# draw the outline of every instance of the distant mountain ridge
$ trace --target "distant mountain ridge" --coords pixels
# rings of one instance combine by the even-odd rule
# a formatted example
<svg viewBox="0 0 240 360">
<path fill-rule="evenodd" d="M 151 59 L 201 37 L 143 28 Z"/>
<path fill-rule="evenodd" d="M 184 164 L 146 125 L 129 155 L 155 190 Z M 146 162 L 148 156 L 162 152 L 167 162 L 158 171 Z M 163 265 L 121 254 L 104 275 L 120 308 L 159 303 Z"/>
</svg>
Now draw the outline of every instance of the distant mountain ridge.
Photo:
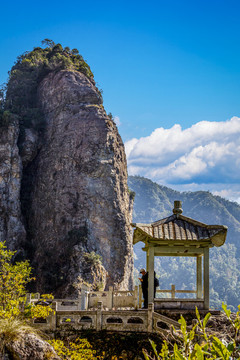
<svg viewBox="0 0 240 360">
<path fill-rule="evenodd" d="M 140 222 L 149 223 L 171 215 L 173 207 L 174 200 L 182 200 L 183 215 L 187 216 L 207 224 L 219 224 L 228 226 L 228 233 L 225 245 L 220 248 L 211 249 L 210 254 L 210 282 L 211 290 L 210 294 L 212 307 L 220 308 L 222 301 L 226 302 L 235 309 L 240 303 L 240 264 L 239 260 L 240 254 L 240 205 L 205 191 L 189 192 L 179 192 L 164 186 L 155 183 L 148 179 L 138 176 L 129 176 L 128 183 L 130 190 L 135 192 L 135 197 L 133 215 L 133 222 Z M 195 269 L 192 260 L 182 258 L 176 259 L 167 257 L 156 259 L 157 272 L 159 275 L 162 288 L 168 288 L 171 281 L 175 281 L 175 285 L 179 288 L 194 288 L 195 284 Z M 137 258 L 134 263 L 136 267 L 144 266 L 144 254 L 141 250 L 142 245 L 136 246 L 134 250 Z"/>
</svg>

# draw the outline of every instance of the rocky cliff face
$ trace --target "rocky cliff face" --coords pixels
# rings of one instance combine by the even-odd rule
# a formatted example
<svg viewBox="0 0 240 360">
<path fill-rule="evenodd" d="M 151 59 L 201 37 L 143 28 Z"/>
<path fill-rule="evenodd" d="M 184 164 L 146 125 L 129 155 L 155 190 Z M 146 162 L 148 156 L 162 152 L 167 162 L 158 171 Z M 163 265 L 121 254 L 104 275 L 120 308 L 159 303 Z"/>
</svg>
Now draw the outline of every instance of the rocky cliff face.
<svg viewBox="0 0 240 360">
<path fill-rule="evenodd" d="M 38 105 L 43 110 L 45 131 L 38 134 L 34 129 L 26 129 L 21 139 L 21 159 L 19 158 L 16 145 L 17 137 L 17 127 L 13 127 L 10 137 L 3 146 L 7 163 L 7 174 L 4 179 L 3 189 L 15 189 L 8 198 L 8 203 L 12 201 L 12 211 L 14 218 L 6 224 L 6 210 L 0 229 L 10 244 L 15 233 L 24 237 L 24 229 L 21 222 L 22 216 L 27 234 L 24 248 L 30 258 L 37 276 L 37 290 L 41 292 L 54 292 L 59 296 L 69 295 L 75 292 L 74 284 L 80 281 L 94 282 L 95 287 L 107 287 L 112 284 L 118 289 L 130 288 L 132 284 L 133 259 L 130 235 L 131 205 L 127 184 L 127 168 L 123 144 L 115 124 L 106 115 L 99 92 L 92 81 L 78 71 L 63 70 L 49 73 L 41 82 L 38 88 Z M 21 180 L 21 196 L 19 198 L 20 182 Z M 3 199 L 2 208 L 7 206 Z M 4 166 L 0 175 L 4 176 Z M 24 165 L 21 172 L 21 161 Z"/>
<path fill-rule="evenodd" d="M 20 202 L 20 190 L 22 169 L 20 156 L 18 150 L 17 141 L 19 133 L 18 119 L 12 119 L 12 120 L 8 127 L 2 127 L 0 133 L 0 208 L 0 241 L 7 241 L 10 249 L 18 248 L 20 250 L 21 245 L 25 238 L 25 230 L 22 221 Z"/>
</svg>

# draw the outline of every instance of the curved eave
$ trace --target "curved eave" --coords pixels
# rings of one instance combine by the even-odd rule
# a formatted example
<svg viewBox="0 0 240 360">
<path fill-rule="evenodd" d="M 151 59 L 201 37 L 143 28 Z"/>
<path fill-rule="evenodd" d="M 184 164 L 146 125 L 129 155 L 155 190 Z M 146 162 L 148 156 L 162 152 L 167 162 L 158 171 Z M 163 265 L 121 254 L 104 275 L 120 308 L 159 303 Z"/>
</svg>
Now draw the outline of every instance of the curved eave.
<svg viewBox="0 0 240 360">
<path fill-rule="evenodd" d="M 227 229 L 229 229 L 225 226 L 222 226 L 222 230 L 221 230 L 215 235 L 210 238 L 212 243 L 213 243 L 214 246 L 219 247 L 223 245 L 225 243 L 227 234 Z"/>
<path fill-rule="evenodd" d="M 145 243 L 151 240 L 153 240 L 155 239 L 141 229 L 137 227 L 136 227 L 134 231 L 133 238 L 133 245 L 134 245 L 139 242 L 141 242 L 141 241 Z"/>
<path fill-rule="evenodd" d="M 140 228 L 135 225 L 137 224 L 132 224 L 133 227 L 135 227 L 133 238 L 133 245 L 134 245 L 139 242 L 158 244 L 160 244 L 159 245 L 168 243 L 169 244 L 186 244 L 188 241 L 181 239 L 170 239 L 156 238 L 150 235 Z M 219 231 L 214 235 L 213 236 L 202 239 L 196 240 L 197 241 L 192 240 L 189 242 L 193 245 L 196 245 L 205 244 L 205 247 L 207 244 L 212 245 L 218 247 L 222 246 L 225 242 L 227 233 L 227 228 L 226 226 L 218 225 L 214 227 L 213 225 L 209 225 L 208 228 L 215 229 L 219 229 Z"/>
</svg>

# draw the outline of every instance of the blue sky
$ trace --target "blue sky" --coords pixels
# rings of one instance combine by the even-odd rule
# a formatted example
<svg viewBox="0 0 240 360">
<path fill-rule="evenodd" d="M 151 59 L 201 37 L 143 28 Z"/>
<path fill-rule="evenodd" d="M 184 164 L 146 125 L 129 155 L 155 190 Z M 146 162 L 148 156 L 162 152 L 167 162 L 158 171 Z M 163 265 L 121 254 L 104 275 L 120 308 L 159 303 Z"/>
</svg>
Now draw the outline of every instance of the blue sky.
<svg viewBox="0 0 240 360">
<path fill-rule="evenodd" d="M 237 160 L 240 149 L 238 118 L 240 114 L 240 31 L 239 23 L 240 2 L 236 0 L 166 1 L 72 1 L 64 2 L 44 0 L 40 2 L 24 1 L 5 2 L 1 4 L 0 41 L 0 83 L 7 81 L 7 74 L 19 54 L 40 45 L 43 38 L 49 38 L 66 46 L 78 49 L 90 66 L 100 87 L 103 91 L 104 107 L 116 117 L 119 124 L 119 131 L 126 145 L 129 164 L 129 173 L 143 175 L 163 184 L 182 190 L 209 190 L 235 200 L 240 199 L 240 165 Z M 208 127 L 215 129 L 210 137 Z M 172 146 L 173 139 L 177 140 L 178 146 Z M 226 135 L 226 131 L 230 126 L 234 129 Z M 189 140 L 184 150 L 186 134 Z M 202 131 L 199 137 L 197 132 L 200 127 Z M 147 161 L 148 168 L 142 164 Z"/>
</svg>

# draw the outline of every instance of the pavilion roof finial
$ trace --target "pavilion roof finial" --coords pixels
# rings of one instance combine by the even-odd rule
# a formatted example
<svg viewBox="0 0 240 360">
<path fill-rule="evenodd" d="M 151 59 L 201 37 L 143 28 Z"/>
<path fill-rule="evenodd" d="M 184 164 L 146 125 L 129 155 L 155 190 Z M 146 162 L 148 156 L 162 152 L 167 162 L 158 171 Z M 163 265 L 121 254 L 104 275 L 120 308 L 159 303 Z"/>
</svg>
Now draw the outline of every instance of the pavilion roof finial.
<svg viewBox="0 0 240 360">
<path fill-rule="evenodd" d="M 182 214 L 183 211 L 182 206 L 182 202 L 177 200 L 178 201 L 174 201 L 174 205 L 173 214 L 178 215 L 178 214 Z"/>
</svg>

